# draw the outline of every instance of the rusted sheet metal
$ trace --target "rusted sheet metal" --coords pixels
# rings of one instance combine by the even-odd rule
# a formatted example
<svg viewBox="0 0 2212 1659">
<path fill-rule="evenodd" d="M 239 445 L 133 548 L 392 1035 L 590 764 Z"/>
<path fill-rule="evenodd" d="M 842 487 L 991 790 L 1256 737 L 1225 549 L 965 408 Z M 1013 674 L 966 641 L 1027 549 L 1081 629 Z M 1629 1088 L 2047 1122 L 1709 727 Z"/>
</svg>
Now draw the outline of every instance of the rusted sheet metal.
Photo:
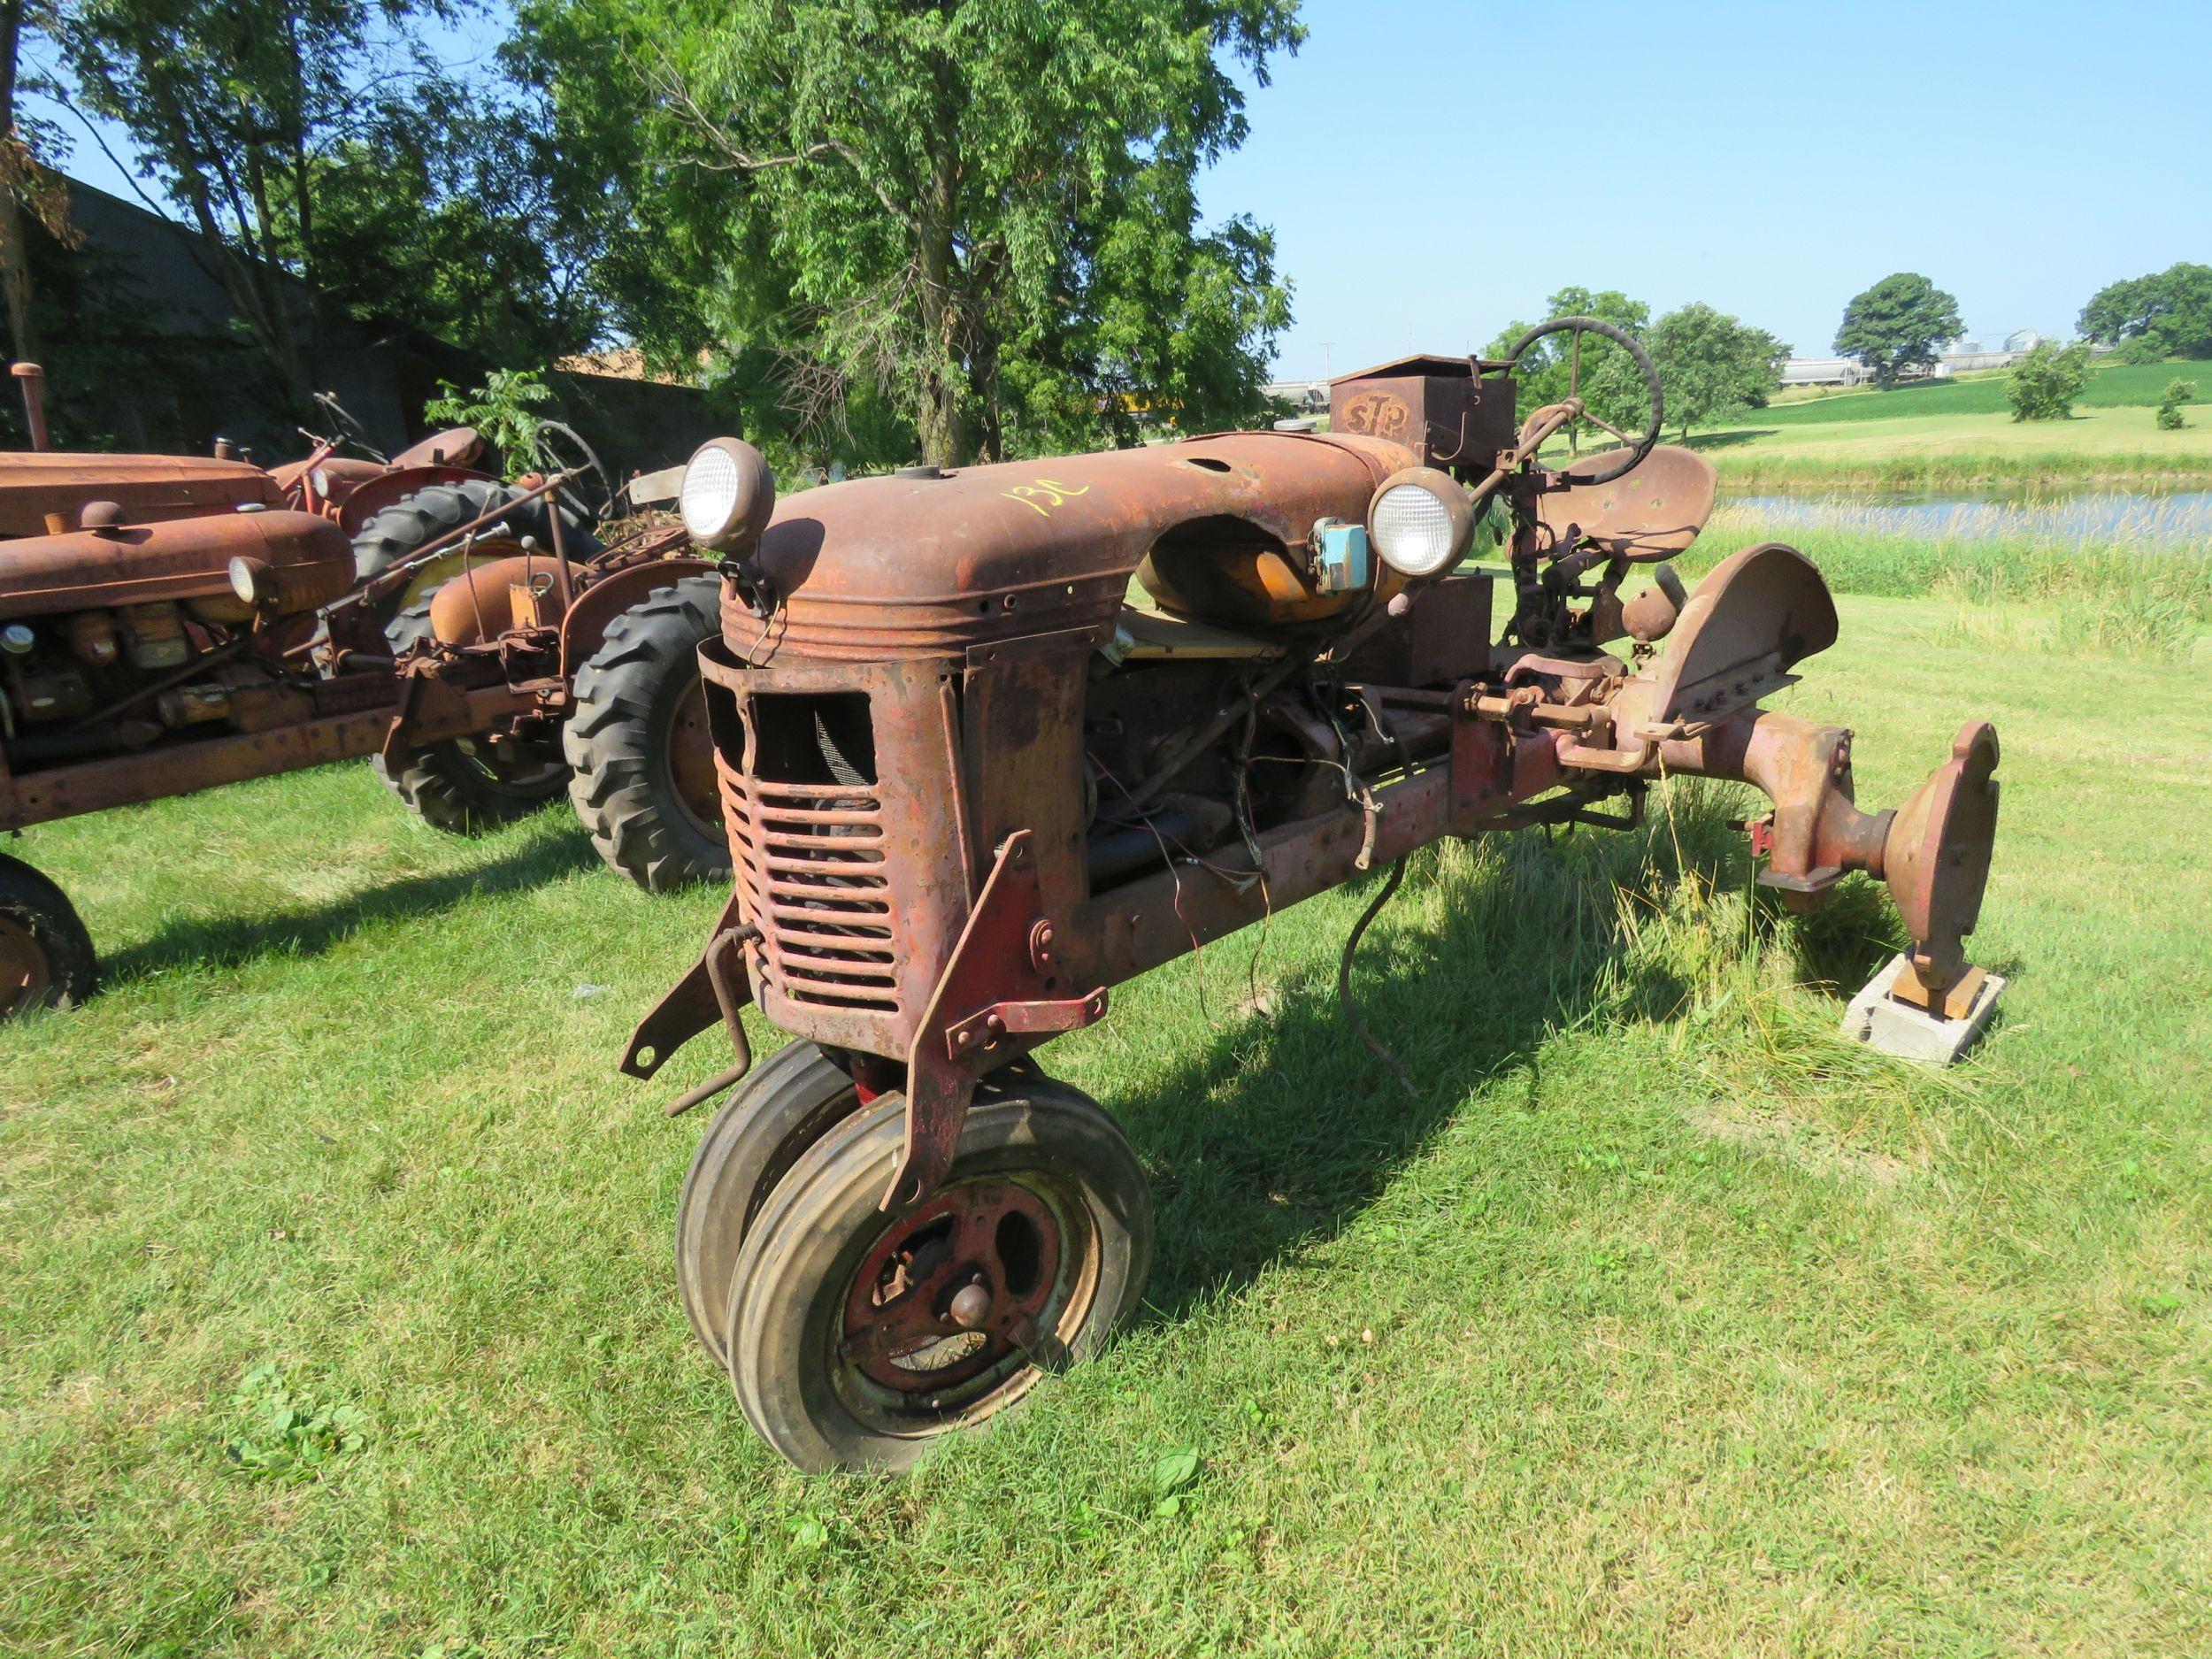
<svg viewBox="0 0 2212 1659">
<path fill-rule="evenodd" d="M 385 507 L 394 505 L 425 488 L 483 479 L 487 475 L 465 465 L 421 463 L 403 465 L 396 462 L 390 468 L 370 465 L 369 473 L 336 491 L 323 503 L 349 536 L 357 534 Z M 279 477 L 288 469 L 278 469 Z"/>
<path fill-rule="evenodd" d="M 231 589 L 227 566 L 234 557 L 258 557 L 274 572 L 288 612 L 311 611 L 343 595 L 353 580 L 351 546 L 337 526 L 315 515 L 288 511 L 196 517 L 160 523 L 31 537 L 0 547 L 0 613 L 9 618 L 43 616 L 163 602 L 187 602 L 213 620 L 243 621 L 253 615 Z"/>
<path fill-rule="evenodd" d="M 1417 457 L 1417 465 L 1440 466 L 1468 463 L 1509 446 L 1514 440 L 1516 386 L 1507 376 L 1477 379 L 1477 363 L 1469 358 L 1417 354 L 1358 371 L 1330 382 L 1332 432 L 1377 438 L 1406 447 Z"/>
<path fill-rule="evenodd" d="M 941 718 L 941 688 L 955 680 L 958 664 L 947 659 L 747 671 L 711 641 L 701 653 L 726 826 L 736 870 L 741 916 L 762 935 L 747 951 L 757 1000 L 772 1020 L 833 1044 L 885 1056 L 902 1054 L 969 909 L 964 866 L 946 827 L 945 798 L 959 787 L 958 763 Z M 834 749 L 837 736 L 855 733 L 849 753 Z M 825 761 L 825 741 L 838 762 Z"/>
<path fill-rule="evenodd" d="M 715 563 L 695 557 L 661 557 L 614 571 L 585 587 L 561 620 L 560 655 L 564 665 L 580 664 L 597 650 L 611 621 L 656 592 L 690 577 L 710 573 L 717 568 Z"/>
<path fill-rule="evenodd" d="M 1412 460 L 1405 447 L 1376 440 L 1243 433 L 1044 462 L 974 467 L 935 476 L 891 475 L 821 487 L 780 502 L 758 549 L 757 565 L 784 603 L 771 625 L 738 604 L 725 607 L 725 639 L 741 661 L 781 657 L 858 661 L 963 650 L 997 639 L 1077 628 L 1106 639 L 1133 574 L 1160 536 L 1176 526 L 1211 518 L 1236 519 L 1290 549 L 1303 549 L 1318 518 L 1361 518 L 1376 485 Z"/>
<path fill-rule="evenodd" d="M 989 873 L 916 1027 L 906 1058 L 907 1118 L 904 1146 L 882 1202 L 887 1209 L 912 1205 L 940 1187 L 949 1171 L 963 1118 L 981 1071 L 1032 1047 L 1050 1032 L 1074 1029 L 1102 1016 L 1107 1003 L 1103 987 L 1092 987 L 1076 997 L 1064 996 L 1059 963 L 1036 959 L 1030 942 L 1045 913 L 1033 835 L 1025 829 L 1008 837 L 998 848 Z"/>
<path fill-rule="evenodd" d="M 69 528 L 76 526 L 78 511 L 88 502 L 107 501 L 120 506 L 123 523 L 141 524 L 232 510 L 244 503 L 274 508 L 282 505 L 282 494 L 267 472 L 247 463 L 192 457 L 125 456 L 63 452 L 0 454 L 0 536 L 37 536 L 48 531 L 47 513 L 62 513 Z"/>
<path fill-rule="evenodd" d="M 1700 453 L 1676 446 L 1658 444 L 1640 464 L 1623 476 L 1600 485 L 1583 484 L 1536 497 L 1537 533 L 1547 547 L 1563 547 L 1571 530 L 1584 544 L 1632 563 L 1655 562 L 1686 549 L 1699 534 L 1717 502 L 1717 474 L 1713 464 Z M 1580 459 L 1564 469 L 1562 477 L 1571 481 L 1579 473 L 1593 476 L 1610 470 L 1624 452 L 1612 449 Z"/>
<path fill-rule="evenodd" d="M 1786 684 L 1790 667 L 1834 643 L 1839 629 L 1833 602 L 1816 568 L 1793 548 L 1767 542 L 1743 550 L 1724 560 L 1700 583 L 1671 632 L 1670 646 L 1635 704 L 1638 716 L 1655 724 L 1707 718 L 1740 708 Z"/>
</svg>

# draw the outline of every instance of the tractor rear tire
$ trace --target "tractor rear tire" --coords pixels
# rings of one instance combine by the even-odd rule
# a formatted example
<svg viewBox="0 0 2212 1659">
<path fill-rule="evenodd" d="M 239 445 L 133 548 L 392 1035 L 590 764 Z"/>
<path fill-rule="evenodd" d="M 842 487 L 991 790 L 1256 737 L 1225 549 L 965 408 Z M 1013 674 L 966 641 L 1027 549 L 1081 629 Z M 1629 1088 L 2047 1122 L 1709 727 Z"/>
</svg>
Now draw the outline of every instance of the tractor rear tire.
<svg viewBox="0 0 2212 1659">
<path fill-rule="evenodd" d="M 370 762 L 378 777 L 409 809 L 433 828 L 461 836 L 481 833 L 534 812 L 563 794 L 568 784 L 567 766 L 553 755 L 520 765 L 500 759 L 483 738 L 448 739 L 401 752 L 394 767 L 379 753 Z M 426 598 L 402 611 L 386 629 L 395 657 L 404 657 L 416 644 L 430 636 L 429 602 Z"/>
<path fill-rule="evenodd" d="M 380 511 L 353 539 L 356 580 L 366 580 L 441 537 L 479 518 L 522 492 L 488 478 L 428 486 Z M 509 541 L 534 537 L 541 550 L 552 552 L 551 514 L 543 496 L 516 506 L 504 518 Z M 581 516 L 565 506 L 562 511 L 563 543 L 572 562 L 580 562 L 602 550 Z"/>
<path fill-rule="evenodd" d="M 93 994 L 97 982 L 97 959 L 90 937 L 75 909 L 57 885 L 29 864 L 0 855 L 0 1022 L 43 1008 L 65 1009 L 79 1006 Z"/>
<path fill-rule="evenodd" d="M 733 864 L 721 821 L 697 647 L 718 634 L 721 579 L 711 575 L 689 578 L 655 592 L 611 623 L 599 650 L 574 673 L 574 709 L 564 730 L 564 749 L 572 772 L 571 799 L 603 858 L 649 892 L 665 892 L 691 883 L 729 880 Z"/>
</svg>

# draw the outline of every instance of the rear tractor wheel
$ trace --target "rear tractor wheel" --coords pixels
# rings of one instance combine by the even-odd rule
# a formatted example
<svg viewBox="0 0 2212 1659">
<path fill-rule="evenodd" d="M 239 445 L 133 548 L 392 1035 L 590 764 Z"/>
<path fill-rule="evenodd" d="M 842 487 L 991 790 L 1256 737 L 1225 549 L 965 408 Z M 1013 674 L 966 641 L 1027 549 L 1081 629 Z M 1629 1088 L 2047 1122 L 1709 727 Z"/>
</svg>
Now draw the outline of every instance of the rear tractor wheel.
<svg viewBox="0 0 2212 1659">
<path fill-rule="evenodd" d="M 57 885 L 29 865 L 0 855 L 0 1020 L 11 1019 L 37 1009 L 77 1007 L 90 996 L 97 981 L 96 956 L 89 936 L 77 911 Z"/>
<path fill-rule="evenodd" d="M 556 737 L 503 732 L 436 741 L 401 752 L 392 765 L 380 754 L 371 758 L 377 775 L 408 808 L 433 827 L 454 834 L 478 834 L 532 813 L 559 796 L 568 786 L 568 771 Z M 429 601 L 426 597 L 400 613 L 386 629 L 395 657 L 403 657 L 430 634 Z"/>
<path fill-rule="evenodd" d="M 745 1231 L 731 1280 L 726 1326 L 731 1380 L 749 1422 L 775 1450 L 803 1471 L 908 1467 L 937 1435 L 980 1425 L 1025 1394 L 1044 1371 L 1092 1356 L 1140 1296 L 1150 1256 L 1153 1211 L 1141 1169 L 1116 1123 L 1094 1100 L 1033 1072 L 1010 1072 L 978 1091 L 947 1183 L 916 1208 L 888 1217 L 877 1208 L 902 1148 L 904 1099 L 891 1094 L 833 1126 L 795 1160 Z"/>
<path fill-rule="evenodd" d="M 599 650 L 574 674 L 574 710 L 565 727 L 563 747 L 572 773 L 571 799 L 603 859 L 648 891 L 663 892 L 697 881 L 726 882 L 733 868 L 723 826 L 697 648 L 719 632 L 720 578 L 710 575 L 689 578 L 655 592 L 611 623 Z"/>
</svg>

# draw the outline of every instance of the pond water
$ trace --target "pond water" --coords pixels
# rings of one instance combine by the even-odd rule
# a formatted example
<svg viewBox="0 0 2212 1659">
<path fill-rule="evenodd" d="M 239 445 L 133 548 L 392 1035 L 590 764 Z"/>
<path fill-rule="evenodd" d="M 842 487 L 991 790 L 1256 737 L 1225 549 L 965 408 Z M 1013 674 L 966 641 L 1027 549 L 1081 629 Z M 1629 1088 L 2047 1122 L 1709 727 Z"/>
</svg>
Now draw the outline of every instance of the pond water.
<svg viewBox="0 0 2212 1659">
<path fill-rule="evenodd" d="M 1771 523 L 1830 528 L 1865 534 L 1973 540 L 2004 538 L 2090 541 L 2140 541 L 2201 546 L 2212 545 L 2212 490 L 2048 494 L 1867 492 L 1825 497 L 1778 495 L 1727 496 L 1724 503 Z"/>
</svg>

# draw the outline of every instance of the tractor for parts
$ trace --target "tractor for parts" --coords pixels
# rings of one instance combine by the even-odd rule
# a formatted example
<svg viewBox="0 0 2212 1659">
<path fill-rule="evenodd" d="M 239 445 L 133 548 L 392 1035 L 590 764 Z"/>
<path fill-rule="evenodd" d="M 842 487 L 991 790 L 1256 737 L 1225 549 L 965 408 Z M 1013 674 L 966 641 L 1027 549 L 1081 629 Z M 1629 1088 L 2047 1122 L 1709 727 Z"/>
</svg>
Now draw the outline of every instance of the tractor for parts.
<svg viewBox="0 0 2212 1659">
<path fill-rule="evenodd" d="M 726 872 L 693 647 L 715 626 L 716 580 L 672 531 L 603 549 L 564 497 L 597 462 L 514 486 L 475 470 L 475 434 L 443 433 L 392 460 L 341 456 L 338 439 L 315 439 L 305 460 L 267 472 L 242 458 L 27 453 L 0 457 L 0 832 L 361 755 L 375 755 L 388 783 L 430 822 L 456 831 L 494 824 L 573 790 L 603 851 L 648 887 Z M 51 881 L 21 860 L 0 856 L 0 1018 L 86 998 L 97 979 L 94 946 L 73 904 Z M 44 429 L 35 377 L 19 366 L 35 441 Z M 460 576 L 469 579 L 440 614 L 436 595 Z"/>
<path fill-rule="evenodd" d="M 981 1422 L 1020 1396 L 1043 1369 L 1093 1352 L 1144 1284 L 1152 1217 L 1139 1161 L 1104 1109 L 1041 1070 L 1031 1051 L 1106 1014 L 1112 986 L 1366 871 L 1436 841 L 1548 825 L 1632 822 L 1649 783 L 1669 773 L 1746 781 L 1774 803 L 1752 829 L 1765 884 L 1807 905 L 1859 870 L 1886 880 L 1914 941 L 1893 993 L 1932 1020 L 1970 1020 L 1990 994 L 1962 951 L 1982 899 L 1995 826 L 1994 733 L 1970 722 L 1918 794 L 1896 810 L 1855 803 L 1850 732 L 1758 706 L 1836 636 L 1837 615 L 1819 572 L 1785 545 L 1744 548 L 1689 591 L 1663 560 L 1689 545 L 1714 503 L 1714 473 L 1698 456 L 1659 446 L 1663 394 L 1643 349 L 1602 321 L 1567 317 L 1538 326 L 1503 360 L 1413 357 L 1333 383 L 1331 430 L 1221 434 L 1132 450 L 845 481 L 771 508 L 764 469 L 727 442 L 701 452 L 682 487 L 693 534 L 726 552 L 721 634 L 700 650 L 736 890 L 698 961 L 639 1025 L 623 1067 L 648 1077 L 692 1035 L 719 1025 L 735 1054 L 671 1111 L 726 1094 L 685 1180 L 678 1217 L 678 1282 L 693 1325 L 764 1440 L 802 1469 L 904 1465 L 936 1434 Z M 1646 419 L 1617 431 L 1577 392 L 1522 415 L 1514 368 L 1541 341 L 1578 365 L 1596 335 L 1630 356 L 1643 383 Z M 754 1071 L 739 1010 L 749 1002 L 795 1039 Z M 1601 429 L 1617 446 L 1561 465 L 1562 440 Z M 1502 569 L 1466 564 L 1483 528 L 1507 544 Z"/>
</svg>

